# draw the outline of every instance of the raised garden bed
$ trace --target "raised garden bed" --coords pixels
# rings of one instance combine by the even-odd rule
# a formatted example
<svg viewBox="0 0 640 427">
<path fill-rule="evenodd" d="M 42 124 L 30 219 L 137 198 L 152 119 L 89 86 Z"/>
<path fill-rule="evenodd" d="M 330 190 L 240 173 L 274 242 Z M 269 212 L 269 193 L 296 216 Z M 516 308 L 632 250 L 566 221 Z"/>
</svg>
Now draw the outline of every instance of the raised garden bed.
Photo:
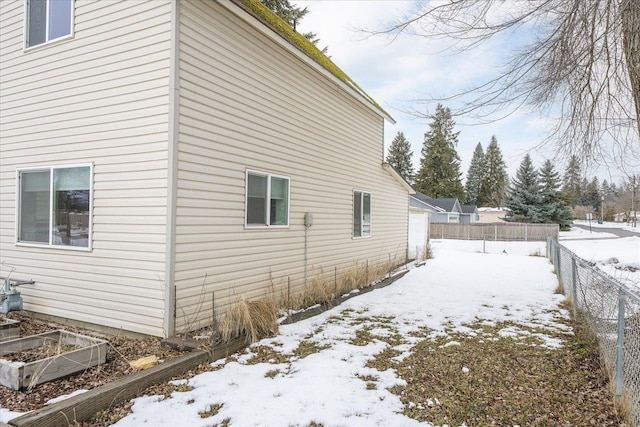
<svg viewBox="0 0 640 427">
<path fill-rule="evenodd" d="M 19 338 L 20 334 L 20 322 L 16 320 L 7 319 L 3 317 L 0 321 L 0 342 L 11 339 Z"/>
<path fill-rule="evenodd" d="M 107 341 L 62 330 L 58 330 L 41 334 L 5 341 L 0 346 L 0 385 L 16 390 L 33 387 L 38 384 L 66 376 L 106 362 Z"/>
</svg>

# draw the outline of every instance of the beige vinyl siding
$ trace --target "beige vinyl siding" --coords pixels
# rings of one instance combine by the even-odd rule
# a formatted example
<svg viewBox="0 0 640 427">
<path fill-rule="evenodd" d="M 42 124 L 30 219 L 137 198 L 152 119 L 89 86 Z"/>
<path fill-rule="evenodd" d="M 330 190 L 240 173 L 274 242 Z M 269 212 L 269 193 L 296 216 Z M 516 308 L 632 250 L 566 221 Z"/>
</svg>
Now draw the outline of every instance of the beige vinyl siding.
<svg viewBox="0 0 640 427">
<path fill-rule="evenodd" d="M 74 38 L 23 50 L 23 1 L 0 1 L 0 89 L 0 260 L 17 268 L 11 277 L 35 280 L 36 284 L 20 288 L 26 309 L 58 317 L 159 336 L 163 335 L 166 244 L 169 68 L 170 63 L 171 5 L 170 1 L 103 1 L 75 0 Z M 93 230 L 91 251 L 75 251 L 53 248 L 16 245 L 16 170 L 25 167 L 59 166 L 93 163 Z M 0 275 L 7 275 L 7 268 L 2 266 Z"/>
<path fill-rule="evenodd" d="M 314 225 L 307 230 L 308 283 L 321 271 L 332 276 L 337 268 L 340 274 L 355 265 L 375 264 L 388 261 L 403 262 L 407 254 L 407 191 L 382 168 L 383 118 L 366 106 L 336 80 L 320 73 L 295 54 L 254 28 L 235 14 L 239 9 L 214 2 L 181 2 L 180 65 L 180 116 L 176 232 L 177 329 L 198 326 L 211 319 L 213 291 L 218 313 L 241 294 L 253 298 L 264 296 L 272 283 L 280 292 L 290 278 L 294 292 L 304 284 L 305 248 L 304 214 L 309 211 L 314 217 Z M 288 229 L 246 229 L 244 225 L 246 169 L 290 177 L 290 216 Z M 371 193 L 371 238 L 352 239 L 352 193 L 354 188 Z"/>
</svg>

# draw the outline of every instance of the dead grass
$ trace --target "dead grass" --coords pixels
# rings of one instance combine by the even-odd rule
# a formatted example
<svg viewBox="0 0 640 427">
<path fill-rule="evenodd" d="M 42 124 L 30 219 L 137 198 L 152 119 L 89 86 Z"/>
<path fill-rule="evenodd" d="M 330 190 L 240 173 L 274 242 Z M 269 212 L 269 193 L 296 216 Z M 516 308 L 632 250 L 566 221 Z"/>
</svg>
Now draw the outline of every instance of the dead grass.
<svg viewBox="0 0 640 427">
<path fill-rule="evenodd" d="M 245 336 L 248 342 L 255 342 L 262 338 L 275 335 L 278 331 L 277 307 L 273 298 L 264 298 L 260 300 L 252 301 L 248 301 L 242 296 L 237 301 L 219 323 L 220 330 L 223 340 L 228 342 L 235 338 Z"/>
<path fill-rule="evenodd" d="M 425 260 L 433 259 L 434 257 L 433 249 L 432 248 L 430 244 L 431 243 L 427 243 L 422 253 L 422 259 Z"/>
<path fill-rule="evenodd" d="M 486 425 L 557 426 L 563 425 L 584 426 L 624 426 L 623 416 L 615 406 L 604 375 L 600 367 L 596 343 L 587 330 L 577 328 L 574 336 L 562 335 L 565 345 L 558 349 L 550 349 L 540 345 L 542 341 L 534 336 L 516 339 L 499 336 L 498 331 L 508 326 L 526 330 L 523 326 L 510 323 L 505 323 L 492 327 L 478 324 L 470 326 L 479 332 L 475 335 L 456 333 L 422 341 L 413 350 L 413 354 L 399 363 L 382 353 L 369 365 L 379 370 L 393 368 L 408 385 L 396 388 L 390 390 L 399 395 L 405 406 L 404 413 L 415 420 L 436 424 L 482 426 Z M 530 333 L 540 332 L 531 328 Z M 459 345 L 450 345 L 454 341 Z"/>
<path fill-rule="evenodd" d="M 198 412 L 200 418 L 208 418 L 214 416 L 218 414 L 223 405 L 218 403 L 208 405 L 206 410 L 204 411 Z"/>
<path fill-rule="evenodd" d="M 72 344 L 68 344 L 60 340 L 52 338 L 45 338 L 42 345 L 29 349 L 6 354 L 2 356 L 5 360 L 6 359 L 18 362 L 28 363 L 37 361 L 43 359 L 60 356 L 64 353 L 83 348 L 81 345 Z"/>
<path fill-rule="evenodd" d="M 356 289 L 361 289 L 386 278 L 392 267 L 392 259 L 388 261 L 375 263 L 354 263 L 353 266 L 340 272 L 325 272 L 321 269 L 312 275 L 307 286 L 297 289 L 292 289 L 289 284 L 281 283 L 277 284 L 270 275 L 270 288 L 262 299 L 249 301 L 242 294 L 217 324 L 219 336 L 226 342 L 241 336 L 246 336 L 249 343 L 258 341 L 259 339 L 275 335 L 278 331 L 278 314 L 301 310 L 321 304 L 327 304 Z"/>
</svg>

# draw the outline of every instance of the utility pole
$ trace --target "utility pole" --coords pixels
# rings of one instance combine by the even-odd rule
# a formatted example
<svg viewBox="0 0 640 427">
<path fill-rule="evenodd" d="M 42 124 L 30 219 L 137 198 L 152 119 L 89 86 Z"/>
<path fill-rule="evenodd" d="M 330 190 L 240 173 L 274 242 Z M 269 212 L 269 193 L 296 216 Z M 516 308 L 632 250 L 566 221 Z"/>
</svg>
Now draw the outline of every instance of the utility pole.
<svg viewBox="0 0 640 427">
<path fill-rule="evenodd" d="M 632 200 L 633 220 L 633 227 L 635 228 L 637 223 L 636 202 L 636 176 L 635 173 L 632 177 Z"/>
<path fill-rule="evenodd" d="M 638 220 L 638 216 L 636 213 L 636 177 L 634 173 L 633 178 L 633 193 L 631 198 L 631 202 L 633 205 L 633 228 L 636 228 L 636 225 Z"/>
</svg>

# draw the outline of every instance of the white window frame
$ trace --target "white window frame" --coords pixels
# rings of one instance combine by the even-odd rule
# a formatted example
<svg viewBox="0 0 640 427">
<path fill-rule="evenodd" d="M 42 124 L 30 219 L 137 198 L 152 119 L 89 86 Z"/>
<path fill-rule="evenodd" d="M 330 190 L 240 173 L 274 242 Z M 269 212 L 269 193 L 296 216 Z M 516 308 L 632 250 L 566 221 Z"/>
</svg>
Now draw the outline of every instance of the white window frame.
<svg viewBox="0 0 640 427">
<path fill-rule="evenodd" d="M 290 195 L 291 191 L 291 182 L 290 177 L 282 175 L 247 169 L 245 175 L 245 202 L 244 223 L 245 229 L 268 229 L 276 228 L 285 229 L 290 227 L 290 215 L 291 199 Z M 249 175 L 267 177 L 267 192 L 265 198 L 267 202 L 265 205 L 265 212 L 266 224 L 248 223 L 249 191 Z M 271 220 L 271 179 L 273 178 L 283 179 L 287 181 L 287 199 L 286 224 L 270 224 Z"/>
<path fill-rule="evenodd" d="M 352 239 L 360 239 L 367 238 L 371 237 L 372 211 L 371 204 L 372 197 L 370 192 L 362 190 L 354 189 L 352 192 Z M 360 226 L 359 235 L 356 235 L 356 226 L 355 222 L 356 210 L 356 206 L 354 202 L 358 193 L 360 194 Z M 368 195 L 369 205 L 369 221 L 366 221 L 364 215 L 364 194 Z"/>
<path fill-rule="evenodd" d="M 24 31 L 23 38 L 24 42 L 23 45 L 25 51 L 38 48 L 56 42 L 69 39 L 74 37 L 75 6 L 75 0 L 71 0 L 70 11 L 70 29 L 69 34 L 63 35 L 50 40 L 49 35 L 49 31 L 50 5 L 53 0 L 45 0 L 46 5 L 45 28 L 45 41 L 41 43 L 33 45 L 30 45 L 29 36 L 30 0 L 24 0 L 24 22 L 23 27 Z"/>
<path fill-rule="evenodd" d="M 93 163 L 84 163 L 82 164 L 58 165 L 50 166 L 22 168 L 16 169 L 16 184 L 15 235 L 15 244 L 19 246 L 43 248 L 51 248 L 75 251 L 82 251 L 87 252 L 92 250 L 93 203 L 94 195 L 93 183 L 94 179 L 94 167 Z M 53 175 L 54 170 L 76 168 L 89 167 L 89 210 L 88 233 L 88 243 L 86 247 L 77 246 L 59 245 L 54 244 L 53 239 L 54 206 L 53 187 Z M 26 172 L 49 172 L 49 237 L 48 242 L 39 242 L 23 241 L 19 240 L 21 225 L 21 208 L 22 204 L 21 197 L 21 174 Z"/>
</svg>

